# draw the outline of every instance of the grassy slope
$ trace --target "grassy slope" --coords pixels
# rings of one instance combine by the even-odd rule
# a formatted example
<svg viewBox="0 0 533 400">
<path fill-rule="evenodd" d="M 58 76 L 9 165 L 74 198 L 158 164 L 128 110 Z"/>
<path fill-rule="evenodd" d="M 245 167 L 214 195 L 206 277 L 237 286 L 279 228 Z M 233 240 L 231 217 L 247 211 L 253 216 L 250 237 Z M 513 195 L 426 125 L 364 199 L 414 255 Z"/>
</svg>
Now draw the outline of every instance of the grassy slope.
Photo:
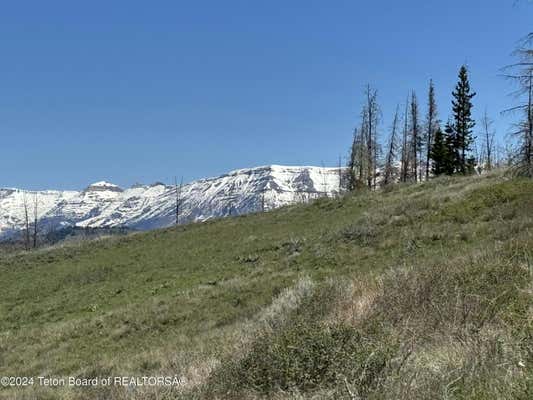
<svg viewBox="0 0 533 400">
<path fill-rule="evenodd" d="M 522 368 L 530 374 L 531 337 L 525 334 L 531 327 L 531 274 L 533 214 L 533 181 L 506 179 L 496 173 L 487 177 L 445 178 L 416 186 L 399 187 L 385 193 L 364 193 L 338 200 L 322 199 L 306 206 L 288 207 L 272 212 L 109 239 L 28 254 L 6 255 L 0 258 L 0 375 L 178 375 L 187 377 L 192 387 L 191 397 L 287 397 L 295 391 L 337 398 L 356 392 L 367 397 L 386 398 L 385 393 L 405 394 L 383 377 L 392 376 L 390 368 L 401 353 L 400 348 L 390 345 L 372 381 L 342 371 L 346 365 L 329 364 L 310 378 L 292 365 L 290 360 L 321 358 L 316 355 L 277 351 L 306 345 L 297 338 L 308 338 L 315 350 L 317 341 L 327 349 L 335 349 L 338 338 L 346 336 L 353 347 L 342 348 L 335 358 L 368 362 L 369 353 L 355 356 L 355 348 L 374 348 L 360 337 L 371 337 L 374 344 L 405 342 L 405 328 L 426 339 L 409 350 L 409 360 L 430 359 L 434 353 L 432 332 L 440 332 L 448 340 L 471 323 L 478 329 L 467 338 L 474 341 L 486 325 L 502 335 L 508 348 L 516 343 Z M 292 310 L 278 310 L 274 320 L 290 319 L 296 326 L 312 328 L 293 331 L 279 324 L 264 330 L 264 310 L 283 291 L 305 276 L 318 283 L 316 293 Z M 0 391 L 0 395 L 43 398 L 95 396 L 89 392 L 35 388 L 24 391 Z M 373 311 L 356 318 L 353 311 L 362 303 L 361 290 L 352 290 L 361 281 L 373 289 L 369 302 Z M 453 374 L 439 383 L 431 379 L 432 396 L 456 378 Z M 461 320 L 464 327 L 435 320 L 434 313 Z M 286 374 L 280 377 L 260 363 L 265 359 L 277 368 L 285 368 Z M 424 298 L 417 288 L 429 286 L 428 303 L 413 304 L 415 298 Z M 460 398 L 476 398 L 463 388 L 453 393 Z M 139 398 L 166 394 L 147 391 L 137 393 Z M 435 276 L 449 276 L 451 280 L 432 283 Z M 338 281 L 333 286 L 321 283 L 332 276 Z M 532 388 L 526 385 L 515 390 L 522 395 Z M 116 389 L 111 395 L 120 398 L 127 395 Z M 407 322 L 396 314 L 411 316 Z M 390 278 L 392 269 L 401 275 Z M 320 307 L 313 306 L 318 295 Z M 433 326 L 428 333 L 422 327 Z M 347 319 L 346 309 L 353 310 Z M 332 296 L 320 297 L 324 291 Z M 234 357 L 236 348 L 242 355 Z"/>
</svg>

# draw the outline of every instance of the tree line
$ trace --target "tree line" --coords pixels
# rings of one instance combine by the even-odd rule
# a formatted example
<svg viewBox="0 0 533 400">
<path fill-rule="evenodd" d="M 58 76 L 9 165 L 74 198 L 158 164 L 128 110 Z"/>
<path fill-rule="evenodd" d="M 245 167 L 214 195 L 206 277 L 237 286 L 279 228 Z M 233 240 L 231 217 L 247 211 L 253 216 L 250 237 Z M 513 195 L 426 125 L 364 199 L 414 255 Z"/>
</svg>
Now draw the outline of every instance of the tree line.
<svg viewBox="0 0 533 400">
<path fill-rule="evenodd" d="M 475 123 L 471 116 L 472 100 L 476 93 L 471 90 L 466 66 L 461 66 L 458 82 L 452 94 L 453 98 L 452 105 L 453 119 L 448 120 L 443 130 L 438 116 L 434 83 L 430 79 L 427 96 L 427 112 L 422 120 L 418 97 L 414 91 L 409 94 L 406 100 L 403 115 L 399 115 L 401 106 L 397 105 L 388 137 L 384 146 L 378 141 L 378 128 L 382 114 L 377 99 L 377 90 L 367 85 L 364 92 L 365 101 L 360 114 L 360 124 L 354 131 L 348 166 L 348 189 L 353 190 L 365 186 L 370 189 L 376 189 L 378 178 L 383 186 L 397 181 L 406 182 L 418 182 L 426 180 L 435 175 L 461 173 L 471 173 L 476 165 L 476 159 L 471 155 L 472 145 L 474 141 L 473 130 Z M 485 154 L 489 155 L 493 153 L 494 141 L 489 141 Z"/>
<path fill-rule="evenodd" d="M 479 122 L 478 138 L 474 136 L 475 121 L 472 116 L 473 100 L 476 95 L 470 85 L 468 68 L 465 64 L 459 68 L 457 84 L 452 92 L 451 116 L 443 125 L 438 115 L 434 83 L 430 79 L 427 92 L 425 116 L 421 118 L 417 94 L 413 91 L 407 97 L 402 115 L 400 115 L 400 104 L 396 107 L 387 139 L 382 144 L 378 138 L 378 127 L 381 122 L 382 114 L 378 101 L 378 91 L 368 84 L 364 91 L 364 102 L 360 114 L 360 122 L 354 130 L 347 166 L 347 176 L 345 188 L 351 191 L 364 187 L 375 189 L 377 184 L 388 185 L 394 182 L 420 182 L 439 175 L 468 174 L 490 169 L 501 164 L 503 158 L 506 164 L 515 166 L 520 173 L 533 177 L 533 109 L 532 105 L 533 93 L 532 85 L 533 81 L 533 33 L 530 33 L 513 54 L 519 58 L 517 62 L 504 68 L 505 76 L 519 87 L 515 94 L 520 104 L 502 112 L 518 112 L 520 117 L 511 135 L 517 139 L 515 147 L 507 144 L 504 157 L 498 156 L 502 151 L 496 145 L 493 123 L 486 110 Z"/>
</svg>

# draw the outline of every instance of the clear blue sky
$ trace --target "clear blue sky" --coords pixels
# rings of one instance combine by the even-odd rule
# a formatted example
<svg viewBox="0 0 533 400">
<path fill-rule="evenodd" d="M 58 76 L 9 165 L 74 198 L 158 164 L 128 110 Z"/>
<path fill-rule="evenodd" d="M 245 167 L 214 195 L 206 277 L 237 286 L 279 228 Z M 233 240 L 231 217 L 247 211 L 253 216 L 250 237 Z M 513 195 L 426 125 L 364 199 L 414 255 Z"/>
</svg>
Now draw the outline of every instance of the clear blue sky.
<svg viewBox="0 0 533 400">
<path fill-rule="evenodd" d="M 386 134 L 396 103 L 403 102 L 408 91 L 415 89 L 425 109 L 427 83 L 432 77 L 436 85 L 440 118 L 448 118 L 451 94 L 460 64 L 468 63 L 473 87 L 478 93 L 474 105 L 477 118 L 486 106 L 502 134 L 509 122 L 498 114 L 509 104 L 510 85 L 498 76 L 499 68 L 512 61 L 510 54 L 517 40 L 533 29 L 533 4 L 529 1 L 498 0 L 396 1 L 201 1 L 39 1 L 4 1 L 0 8 L 0 187 L 79 189 L 91 182 L 104 179 L 125 186 L 138 182 L 171 181 L 176 174 L 188 180 L 215 175 L 237 168 L 275 163 L 284 164 L 335 165 L 340 154 L 346 155 L 361 104 L 363 87 L 367 82 L 378 88 L 384 118 L 380 133 Z"/>
</svg>

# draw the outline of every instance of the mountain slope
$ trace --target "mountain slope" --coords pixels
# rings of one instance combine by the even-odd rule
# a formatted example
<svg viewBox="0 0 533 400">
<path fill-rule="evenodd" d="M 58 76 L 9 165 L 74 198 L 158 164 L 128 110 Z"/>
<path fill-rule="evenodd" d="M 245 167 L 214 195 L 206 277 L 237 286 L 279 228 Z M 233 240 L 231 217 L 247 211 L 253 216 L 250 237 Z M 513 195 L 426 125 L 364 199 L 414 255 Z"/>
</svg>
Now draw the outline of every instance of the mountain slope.
<svg viewBox="0 0 533 400">
<path fill-rule="evenodd" d="M 176 387 L 0 388 L 0 398 L 168 399 L 173 398 L 213 399 L 349 399 L 353 398 L 378 399 L 529 399 L 533 389 L 533 333 L 531 262 L 533 258 L 533 180 L 509 179 L 497 173 L 481 177 L 441 178 L 420 185 L 400 186 L 377 193 L 363 192 L 337 199 L 321 198 L 309 204 L 286 207 L 269 212 L 176 227 L 0 257 L 1 292 L 0 297 L 0 376 L 179 376 L 184 384 Z"/>
<path fill-rule="evenodd" d="M 29 192 L 13 189 L 0 189 L 0 238 L 9 236 L 24 229 L 24 198 L 33 220 L 34 202 L 37 198 L 37 208 L 40 228 L 43 232 L 71 226 L 99 228 L 106 227 L 125 227 L 142 230 L 171 226 L 175 220 L 176 193 L 174 187 L 160 183 L 149 185 L 138 185 L 124 190 L 113 184 L 104 181 L 92 184 L 81 192 L 71 191 L 51 191 Z M 305 201 L 325 195 L 332 195 L 338 192 L 339 182 L 339 170 L 335 168 L 303 167 L 271 166 L 237 170 L 215 178 L 204 179 L 185 184 L 182 189 L 181 214 L 180 218 L 181 222 L 203 221 L 212 218 L 261 211 L 263 207 L 267 210 L 289 204 Z"/>
</svg>

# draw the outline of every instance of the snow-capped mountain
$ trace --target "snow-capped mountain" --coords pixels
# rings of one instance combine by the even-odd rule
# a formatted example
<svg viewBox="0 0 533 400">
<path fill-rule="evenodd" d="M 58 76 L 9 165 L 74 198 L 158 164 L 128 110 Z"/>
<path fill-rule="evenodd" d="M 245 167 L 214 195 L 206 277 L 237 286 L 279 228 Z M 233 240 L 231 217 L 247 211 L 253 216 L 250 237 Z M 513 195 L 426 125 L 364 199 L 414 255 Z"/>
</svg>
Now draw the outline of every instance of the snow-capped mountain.
<svg viewBox="0 0 533 400">
<path fill-rule="evenodd" d="M 72 226 L 98 228 L 123 227 L 141 230 L 145 230 L 169 226 L 175 223 L 176 193 L 176 186 L 157 183 L 149 185 L 136 185 L 130 188 L 123 189 L 114 184 L 103 181 L 91 184 L 84 191 L 27 191 L 15 189 L 0 189 L 0 239 L 9 237 L 23 230 L 25 226 L 25 208 L 29 215 L 28 220 L 33 221 L 36 212 L 40 232 L 49 231 Z M 337 194 L 339 187 L 339 168 L 296 167 L 274 165 L 254 168 L 236 170 L 218 177 L 198 180 L 184 185 L 181 190 L 180 211 L 180 223 L 195 221 L 203 221 L 211 218 L 243 214 L 276 208 L 285 205 L 304 201 L 326 195 L 331 196 Z"/>
</svg>

